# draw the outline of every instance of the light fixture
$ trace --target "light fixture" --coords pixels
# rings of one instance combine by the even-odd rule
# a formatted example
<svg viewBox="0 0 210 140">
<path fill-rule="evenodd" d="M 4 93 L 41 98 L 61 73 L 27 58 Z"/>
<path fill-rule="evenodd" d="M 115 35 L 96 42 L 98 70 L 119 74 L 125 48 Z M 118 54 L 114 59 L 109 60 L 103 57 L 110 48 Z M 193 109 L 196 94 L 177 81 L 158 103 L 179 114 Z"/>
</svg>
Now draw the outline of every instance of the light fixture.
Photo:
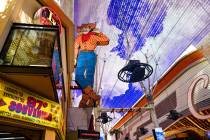
<svg viewBox="0 0 210 140">
<path fill-rule="evenodd" d="M 141 135 L 144 135 L 149 132 L 148 131 L 146 128 L 142 127 L 141 126 L 140 131 Z"/>
<path fill-rule="evenodd" d="M 108 116 L 106 112 L 102 112 L 101 115 L 102 116 L 100 116 L 95 120 L 98 122 L 102 122 L 100 123 L 105 124 L 113 120 L 112 119 L 112 118 Z"/>
<path fill-rule="evenodd" d="M 175 110 L 170 110 L 169 114 L 167 118 L 169 119 L 176 120 L 183 115 L 179 113 Z"/>
<path fill-rule="evenodd" d="M 118 72 L 118 77 L 121 81 L 130 83 L 137 82 L 147 79 L 152 73 L 153 71 L 152 65 L 151 67 L 149 64 L 144 63 L 140 63 L 140 61 L 138 60 L 129 60 L 129 63 Z"/>
</svg>

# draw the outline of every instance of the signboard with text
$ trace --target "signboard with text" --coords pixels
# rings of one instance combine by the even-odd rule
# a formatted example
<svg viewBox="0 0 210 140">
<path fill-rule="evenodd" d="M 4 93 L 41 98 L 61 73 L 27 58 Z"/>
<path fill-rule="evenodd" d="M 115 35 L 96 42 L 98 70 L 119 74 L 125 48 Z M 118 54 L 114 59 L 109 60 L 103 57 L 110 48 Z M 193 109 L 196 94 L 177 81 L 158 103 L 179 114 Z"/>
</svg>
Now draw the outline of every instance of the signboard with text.
<svg viewBox="0 0 210 140">
<path fill-rule="evenodd" d="M 54 102 L 44 98 L 22 88 L 16 86 L 1 79 L 0 80 L 0 116 L 31 123 L 49 127 L 53 128 L 58 129 L 62 136 L 63 128 L 63 119 L 62 112 L 60 104 Z"/>
</svg>

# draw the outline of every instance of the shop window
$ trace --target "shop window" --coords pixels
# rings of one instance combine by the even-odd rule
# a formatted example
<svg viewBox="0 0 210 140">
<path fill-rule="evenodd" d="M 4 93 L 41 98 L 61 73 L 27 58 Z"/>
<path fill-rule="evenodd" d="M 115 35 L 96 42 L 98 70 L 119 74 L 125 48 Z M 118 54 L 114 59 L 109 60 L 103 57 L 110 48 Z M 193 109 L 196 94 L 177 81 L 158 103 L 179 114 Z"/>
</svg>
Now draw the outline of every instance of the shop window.
<svg viewBox="0 0 210 140">
<path fill-rule="evenodd" d="M 29 25 L 25 26 L 24 25 L 14 24 L 11 29 L 10 33 L 4 46 L 3 50 L 1 54 L 1 60 L 3 65 L 7 65 L 26 66 L 51 66 L 52 62 L 52 55 L 54 60 L 55 61 L 57 62 L 58 57 L 56 56 L 59 55 L 57 49 L 58 45 L 57 45 L 55 40 L 56 38 L 56 30 L 52 28 L 48 27 L 33 26 Z"/>
</svg>

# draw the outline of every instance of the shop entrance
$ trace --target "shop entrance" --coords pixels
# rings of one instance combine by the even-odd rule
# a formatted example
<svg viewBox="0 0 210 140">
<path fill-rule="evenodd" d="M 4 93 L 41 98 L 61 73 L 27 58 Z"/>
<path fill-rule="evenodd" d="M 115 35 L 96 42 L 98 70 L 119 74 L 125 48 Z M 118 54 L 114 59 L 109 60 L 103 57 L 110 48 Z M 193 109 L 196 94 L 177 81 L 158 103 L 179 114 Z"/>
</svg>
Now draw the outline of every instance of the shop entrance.
<svg viewBox="0 0 210 140">
<path fill-rule="evenodd" d="M 43 132 L 45 131 L 33 129 L 20 127 L 16 127 L 9 125 L 0 124 L 0 139 L 5 140 L 9 139 L 14 140 L 41 140 L 43 137 Z"/>
</svg>

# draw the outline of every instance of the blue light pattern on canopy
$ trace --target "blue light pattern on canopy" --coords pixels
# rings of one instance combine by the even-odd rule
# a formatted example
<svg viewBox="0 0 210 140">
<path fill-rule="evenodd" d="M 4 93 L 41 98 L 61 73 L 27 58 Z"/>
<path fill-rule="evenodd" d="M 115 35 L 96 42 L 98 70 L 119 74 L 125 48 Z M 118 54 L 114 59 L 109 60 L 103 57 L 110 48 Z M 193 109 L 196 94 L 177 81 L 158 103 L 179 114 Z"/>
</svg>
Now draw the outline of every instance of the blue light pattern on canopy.
<svg viewBox="0 0 210 140">
<path fill-rule="evenodd" d="M 103 98 L 102 102 L 106 100 L 107 103 L 103 105 L 105 106 L 102 107 L 106 107 L 108 108 L 113 106 L 117 108 L 128 108 L 132 107 L 135 103 L 143 94 L 143 93 L 140 89 L 136 88 L 133 84 L 129 83 L 128 86 L 128 88 L 125 92 L 125 94 L 121 94 L 123 95 L 113 97 L 113 99 L 107 98 L 108 99 L 104 98 Z M 120 104 L 118 103 L 122 101 L 122 100 L 125 101 Z"/>
<path fill-rule="evenodd" d="M 124 59 L 128 59 L 129 58 L 129 54 L 127 53 L 133 53 L 139 50 L 144 46 L 146 38 L 151 37 L 155 37 L 159 34 L 160 34 L 163 29 L 163 21 L 166 15 L 167 6 L 164 4 L 162 5 L 155 18 L 151 23 L 150 21 L 151 27 L 146 33 L 142 34 L 143 31 L 145 26 L 143 25 L 145 24 L 149 21 L 151 17 L 149 13 L 154 11 L 154 9 L 157 5 L 157 2 L 153 3 L 150 3 L 150 1 L 138 0 L 112 0 L 110 3 L 107 13 L 109 25 L 110 24 L 115 26 L 123 32 L 119 35 L 118 42 L 117 46 L 113 47 L 111 51 L 112 52 L 117 52 L 117 55 Z M 126 41 L 127 32 L 131 32 L 133 37 L 137 39 L 131 51 L 133 52 L 130 52 L 126 51 L 126 47 L 124 43 L 125 39 Z"/>
<path fill-rule="evenodd" d="M 102 95 L 102 107 L 128 107 L 133 105 L 142 95 L 140 86 L 136 84 L 129 85 L 118 80 L 117 75 L 120 69 L 126 65 L 128 58 L 133 59 L 137 59 L 144 63 L 147 62 L 144 55 L 146 54 L 148 58 L 148 63 L 154 68 L 154 73 L 151 77 L 151 85 L 155 83 L 187 48 L 191 48 L 195 49 L 200 40 L 210 32 L 210 1 L 206 0 L 186 0 L 182 1 L 178 0 L 85 0 L 77 0 L 75 3 L 75 25 L 81 25 L 82 23 L 97 22 L 97 27 L 110 38 L 110 42 L 109 46 L 103 47 L 98 47 L 96 51 L 98 57 L 97 61 L 95 85 L 98 90 L 100 95 Z M 76 99 L 80 97 L 81 99 L 81 93 L 76 92 L 75 95 Z M 102 75 L 103 65 L 105 65 L 103 74 Z M 99 88 L 101 76 L 102 78 L 101 85 Z M 147 84 L 147 81 L 143 83 Z"/>
</svg>

